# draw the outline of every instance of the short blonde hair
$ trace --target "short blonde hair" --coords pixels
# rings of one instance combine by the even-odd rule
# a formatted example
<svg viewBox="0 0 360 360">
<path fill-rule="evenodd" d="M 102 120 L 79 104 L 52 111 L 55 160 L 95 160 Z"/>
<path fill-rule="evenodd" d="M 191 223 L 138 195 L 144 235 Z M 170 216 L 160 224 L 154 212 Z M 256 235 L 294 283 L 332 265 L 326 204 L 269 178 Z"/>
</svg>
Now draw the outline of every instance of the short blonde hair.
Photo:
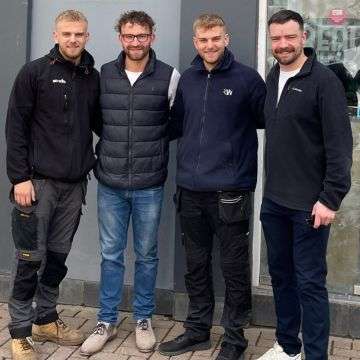
<svg viewBox="0 0 360 360">
<path fill-rule="evenodd" d="M 193 31 L 195 35 L 197 29 L 200 28 L 210 29 L 217 26 L 223 27 L 225 32 L 227 31 L 225 22 L 222 17 L 216 14 L 210 14 L 204 13 L 206 14 L 202 14 L 196 18 L 193 24 Z"/>
<path fill-rule="evenodd" d="M 85 16 L 82 12 L 75 10 L 69 9 L 71 10 L 66 10 L 57 15 L 57 16 L 55 19 L 55 24 L 59 24 L 57 23 L 64 20 L 67 21 L 71 21 L 75 22 L 80 21 L 85 22 L 87 25 L 88 21 L 87 18 Z"/>
</svg>

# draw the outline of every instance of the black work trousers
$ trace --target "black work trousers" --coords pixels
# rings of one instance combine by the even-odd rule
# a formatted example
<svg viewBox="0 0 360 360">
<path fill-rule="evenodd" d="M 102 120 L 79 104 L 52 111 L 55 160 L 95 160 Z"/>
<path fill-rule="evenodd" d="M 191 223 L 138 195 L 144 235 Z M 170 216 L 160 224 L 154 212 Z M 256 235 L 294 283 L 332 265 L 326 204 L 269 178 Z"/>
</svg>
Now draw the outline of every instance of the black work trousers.
<svg viewBox="0 0 360 360">
<path fill-rule="evenodd" d="M 223 313 L 221 322 L 225 330 L 224 341 L 245 349 L 247 345 L 243 329 L 248 324 L 251 313 L 251 290 L 249 256 L 249 219 L 251 211 L 251 199 L 249 191 L 194 192 L 181 188 L 177 192 L 177 206 L 180 214 L 182 234 L 186 253 L 187 271 L 185 278 L 185 282 L 189 298 L 189 306 L 188 315 L 184 325 L 187 333 L 191 336 L 200 339 L 208 337 L 211 329 L 215 302 L 212 277 L 212 255 L 213 239 L 220 242 L 220 251 L 221 267 L 226 289 Z"/>
<path fill-rule="evenodd" d="M 67 272 L 66 259 L 70 251 L 73 239 L 79 224 L 82 204 L 84 202 L 87 182 L 67 183 L 49 179 L 32 179 L 37 202 L 29 207 L 23 207 L 15 204 L 12 214 L 12 233 L 15 246 L 15 261 L 12 276 L 11 293 L 8 306 L 11 319 L 9 326 L 11 338 L 22 338 L 31 336 L 33 322 L 39 325 L 50 323 L 58 319 L 56 308 L 60 284 Z M 35 299 L 36 309 L 31 306 Z"/>
</svg>

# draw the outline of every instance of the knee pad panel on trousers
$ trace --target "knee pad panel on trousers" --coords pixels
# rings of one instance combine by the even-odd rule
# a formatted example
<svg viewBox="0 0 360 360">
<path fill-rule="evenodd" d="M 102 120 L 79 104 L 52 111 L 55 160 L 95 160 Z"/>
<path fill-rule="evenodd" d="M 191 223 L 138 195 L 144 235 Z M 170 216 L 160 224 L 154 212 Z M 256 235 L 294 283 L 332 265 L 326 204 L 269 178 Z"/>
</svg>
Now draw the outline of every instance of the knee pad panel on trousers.
<svg viewBox="0 0 360 360">
<path fill-rule="evenodd" d="M 241 268 L 249 266 L 249 237 L 247 233 L 242 233 L 238 234 L 232 235 L 223 240 L 223 244 L 220 248 L 221 262 L 221 266 L 224 268 L 233 266 L 235 268 Z"/>
<path fill-rule="evenodd" d="M 12 234 L 16 249 L 21 250 L 31 250 L 29 251 L 37 250 L 37 232 L 38 218 L 34 212 L 28 213 L 21 211 L 15 207 L 12 212 Z"/>
<path fill-rule="evenodd" d="M 12 297 L 17 300 L 24 301 L 31 299 L 34 295 L 37 287 L 37 272 L 40 268 L 41 264 L 41 261 L 30 261 L 19 259 L 15 276 L 13 289 L 12 293 Z"/>
<path fill-rule="evenodd" d="M 51 287 L 58 287 L 61 282 L 66 275 L 67 271 L 67 267 L 65 263 L 68 254 L 62 253 L 58 253 L 50 251 L 47 251 L 47 258 L 45 267 L 42 275 L 40 280 L 43 285 Z"/>
</svg>

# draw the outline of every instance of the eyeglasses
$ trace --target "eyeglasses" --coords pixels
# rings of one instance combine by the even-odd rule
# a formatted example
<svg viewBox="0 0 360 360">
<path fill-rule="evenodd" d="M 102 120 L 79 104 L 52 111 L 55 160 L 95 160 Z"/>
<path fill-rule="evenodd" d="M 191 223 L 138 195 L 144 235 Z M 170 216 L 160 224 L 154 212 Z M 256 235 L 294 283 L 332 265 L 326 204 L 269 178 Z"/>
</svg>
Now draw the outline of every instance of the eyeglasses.
<svg viewBox="0 0 360 360">
<path fill-rule="evenodd" d="M 153 34 L 144 33 L 142 34 L 136 34 L 138 35 L 130 34 L 121 34 L 122 39 L 126 42 L 133 42 L 135 39 L 136 38 L 140 43 L 145 42 L 149 39 L 148 38 Z"/>
</svg>

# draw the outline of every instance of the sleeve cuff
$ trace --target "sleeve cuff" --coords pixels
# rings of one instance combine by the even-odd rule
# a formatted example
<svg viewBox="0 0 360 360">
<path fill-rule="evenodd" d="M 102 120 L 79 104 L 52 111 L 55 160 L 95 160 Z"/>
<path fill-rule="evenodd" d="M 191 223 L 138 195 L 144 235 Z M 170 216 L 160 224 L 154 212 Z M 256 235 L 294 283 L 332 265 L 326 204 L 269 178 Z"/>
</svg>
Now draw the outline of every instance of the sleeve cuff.
<svg viewBox="0 0 360 360">
<path fill-rule="evenodd" d="M 11 182 L 13 185 L 17 185 L 18 184 L 32 179 L 29 177 L 24 177 L 26 178 L 16 179 L 12 179 Z"/>
</svg>

